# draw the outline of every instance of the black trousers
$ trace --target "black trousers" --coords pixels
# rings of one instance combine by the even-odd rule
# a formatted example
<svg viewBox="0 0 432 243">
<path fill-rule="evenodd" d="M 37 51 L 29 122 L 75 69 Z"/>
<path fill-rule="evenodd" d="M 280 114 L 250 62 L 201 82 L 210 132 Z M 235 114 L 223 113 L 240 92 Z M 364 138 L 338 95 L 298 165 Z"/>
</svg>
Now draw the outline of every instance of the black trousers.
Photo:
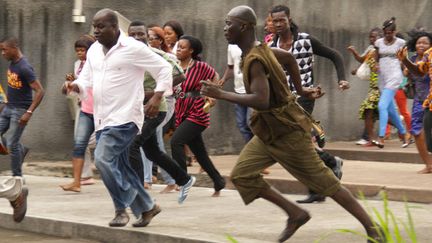
<svg viewBox="0 0 432 243">
<path fill-rule="evenodd" d="M 332 155 L 327 152 L 323 151 L 318 151 L 317 149 L 317 152 L 319 156 L 326 166 L 334 171 L 336 164 L 335 156 Z M 311 100 L 306 98 L 300 97 L 297 100 L 297 101 L 300 105 L 306 111 L 310 114 L 312 114 L 314 108 L 315 100 Z M 309 193 L 311 194 L 315 193 L 313 191 L 309 190 Z"/>
<path fill-rule="evenodd" d="M 185 119 L 177 128 L 174 133 L 171 139 L 171 146 L 172 156 L 179 164 L 184 170 L 187 170 L 186 160 L 186 156 L 184 150 L 184 145 L 187 144 L 195 156 L 198 162 L 201 166 L 207 173 L 212 180 L 214 184 L 214 190 L 219 191 L 225 187 L 225 181 L 218 171 L 215 167 L 213 163 L 210 159 L 206 150 L 202 136 L 202 132 L 207 128 Z"/>
<path fill-rule="evenodd" d="M 135 139 L 129 148 L 129 160 L 133 169 L 135 170 L 143 184 L 144 181 L 143 163 L 139 148 L 142 147 L 145 154 L 147 158 L 157 164 L 162 168 L 175 180 L 177 184 L 181 186 L 185 184 L 189 181 L 190 177 L 185 170 L 180 167 L 176 162 L 159 148 L 157 139 L 156 130 L 166 116 L 166 112 L 160 112 L 156 118 L 146 118 L 141 133 L 135 137 Z"/>
</svg>

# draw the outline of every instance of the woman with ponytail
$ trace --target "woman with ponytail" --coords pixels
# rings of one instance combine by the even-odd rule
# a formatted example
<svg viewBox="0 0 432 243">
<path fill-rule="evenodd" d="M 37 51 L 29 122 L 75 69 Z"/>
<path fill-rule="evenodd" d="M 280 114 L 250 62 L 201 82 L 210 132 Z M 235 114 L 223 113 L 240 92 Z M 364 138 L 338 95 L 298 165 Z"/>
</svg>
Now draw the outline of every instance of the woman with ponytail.
<svg viewBox="0 0 432 243">
<path fill-rule="evenodd" d="M 379 141 L 372 141 L 372 143 L 380 148 L 384 148 L 384 138 L 388 121 L 390 119 L 392 123 L 398 130 L 399 135 L 402 141 L 402 147 L 404 148 L 409 145 L 408 139 L 406 138 L 407 132 L 402 122 L 396 109 L 394 99 L 397 91 L 403 80 L 403 75 L 400 62 L 397 58 L 396 54 L 398 50 L 405 46 L 405 40 L 396 37 L 396 20 L 393 16 L 391 19 L 387 20 L 383 23 L 383 29 L 384 37 L 379 39 L 375 42 L 375 46 L 378 50 L 379 67 L 378 76 L 379 88 L 381 93 L 378 106 L 379 112 Z"/>
</svg>

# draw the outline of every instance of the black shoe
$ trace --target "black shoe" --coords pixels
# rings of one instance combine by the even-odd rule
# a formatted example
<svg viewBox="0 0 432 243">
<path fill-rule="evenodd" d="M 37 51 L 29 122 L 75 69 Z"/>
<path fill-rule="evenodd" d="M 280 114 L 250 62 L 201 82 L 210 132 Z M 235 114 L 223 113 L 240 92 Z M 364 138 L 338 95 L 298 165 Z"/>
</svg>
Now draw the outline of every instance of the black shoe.
<svg viewBox="0 0 432 243">
<path fill-rule="evenodd" d="M 150 210 L 146 212 L 143 212 L 140 218 L 136 222 L 132 224 L 134 228 L 135 227 L 145 227 L 150 223 L 153 218 L 154 217 L 161 212 L 161 209 L 159 205 L 155 204 L 153 208 Z"/>
<path fill-rule="evenodd" d="M 129 221 L 129 216 L 126 211 L 127 210 L 116 210 L 115 215 L 115 217 L 109 222 L 109 226 L 112 227 L 122 227 L 126 225 Z"/>
<path fill-rule="evenodd" d="M 300 203 L 307 203 L 320 202 L 324 202 L 326 197 L 319 194 L 309 194 L 309 195 L 306 199 L 302 200 L 298 200 L 295 202 Z"/>
</svg>

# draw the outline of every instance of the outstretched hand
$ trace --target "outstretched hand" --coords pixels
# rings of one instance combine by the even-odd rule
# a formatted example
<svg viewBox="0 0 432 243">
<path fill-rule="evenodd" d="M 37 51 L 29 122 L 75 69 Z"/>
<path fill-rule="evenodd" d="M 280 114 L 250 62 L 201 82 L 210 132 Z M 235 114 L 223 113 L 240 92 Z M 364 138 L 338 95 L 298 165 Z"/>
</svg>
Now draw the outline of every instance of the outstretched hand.
<svg viewBox="0 0 432 243">
<path fill-rule="evenodd" d="M 405 47 L 400 49 L 399 49 L 396 54 L 398 59 L 401 61 L 402 61 L 407 57 L 408 53 L 407 47 Z"/>
<path fill-rule="evenodd" d="M 350 85 L 348 81 L 344 80 L 341 80 L 338 82 L 339 86 L 339 90 L 343 91 L 349 89 L 350 87 Z"/>
<path fill-rule="evenodd" d="M 223 92 L 220 85 L 214 83 L 208 80 L 203 80 L 199 82 L 202 84 L 201 91 L 200 90 L 201 95 L 207 96 L 213 98 L 220 99 Z"/>
<path fill-rule="evenodd" d="M 352 46 L 348 46 L 347 49 L 348 50 L 353 53 L 356 51 L 354 46 L 350 45 Z"/>
<path fill-rule="evenodd" d="M 316 86 L 318 87 L 303 87 L 302 94 L 301 96 L 310 99 L 317 99 L 325 95 L 325 94 L 324 90 L 323 92 L 320 86 Z"/>
<path fill-rule="evenodd" d="M 70 92 L 74 92 L 79 93 L 79 89 L 78 85 L 73 83 L 74 82 L 69 81 L 65 81 L 63 85 L 61 90 L 63 94 L 69 94 Z"/>
</svg>

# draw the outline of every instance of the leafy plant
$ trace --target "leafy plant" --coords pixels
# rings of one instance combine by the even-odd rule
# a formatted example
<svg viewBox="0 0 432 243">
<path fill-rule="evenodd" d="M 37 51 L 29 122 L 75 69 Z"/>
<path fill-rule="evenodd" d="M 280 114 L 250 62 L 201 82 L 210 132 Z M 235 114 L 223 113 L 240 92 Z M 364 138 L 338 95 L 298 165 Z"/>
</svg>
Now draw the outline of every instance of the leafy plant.
<svg viewBox="0 0 432 243">
<path fill-rule="evenodd" d="M 383 213 L 381 213 L 375 208 L 369 206 L 363 194 L 360 193 L 361 200 L 365 203 L 368 213 L 370 216 L 376 229 L 379 229 L 380 238 L 385 239 L 387 243 L 403 243 L 407 241 L 402 234 L 401 226 L 405 232 L 412 243 L 417 243 L 417 236 L 415 231 L 414 222 L 410 210 L 413 207 L 409 205 L 405 198 L 405 209 L 407 217 L 407 222 L 405 222 L 400 219 L 395 217 L 394 213 L 390 210 L 387 194 L 386 192 L 381 192 L 381 195 L 383 203 Z M 353 230 L 347 229 L 337 229 L 336 232 L 341 233 L 348 233 L 360 236 L 366 239 L 370 242 L 375 243 L 379 243 L 378 241 L 369 237 L 365 234 L 361 232 Z M 326 234 L 314 242 L 316 243 L 321 241 L 329 236 L 335 232 L 331 232 Z"/>
<path fill-rule="evenodd" d="M 234 237 L 229 234 L 226 234 L 226 236 L 230 243 L 239 243 Z"/>
</svg>

